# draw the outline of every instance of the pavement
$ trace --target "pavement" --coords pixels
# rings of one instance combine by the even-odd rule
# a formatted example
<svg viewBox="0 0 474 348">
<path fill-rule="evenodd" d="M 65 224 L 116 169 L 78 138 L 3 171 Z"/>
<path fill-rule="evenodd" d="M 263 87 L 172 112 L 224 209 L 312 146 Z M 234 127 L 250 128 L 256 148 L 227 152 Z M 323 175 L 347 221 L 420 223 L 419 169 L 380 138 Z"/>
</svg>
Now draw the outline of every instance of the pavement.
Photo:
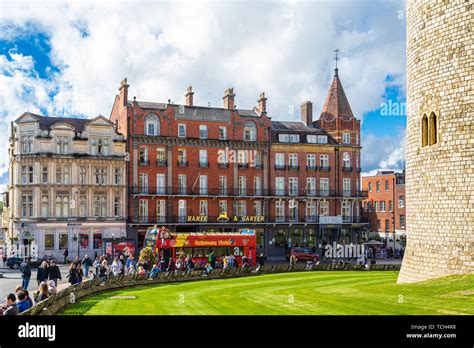
<svg viewBox="0 0 474 348">
<path fill-rule="evenodd" d="M 3 277 L 0 280 L 0 303 L 4 302 L 7 295 L 14 292 L 14 288 L 18 285 L 22 284 L 21 274 L 19 270 L 15 270 L 5 266 L 1 265 L 0 268 L 0 273 L 3 273 Z M 62 277 L 62 281 L 58 281 L 58 288 L 60 289 L 68 285 L 66 276 L 68 273 L 68 265 L 59 265 Z M 37 268 L 32 268 L 32 274 L 29 285 L 28 290 L 30 292 L 37 290 L 38 286 L 36 279 L 37 273 Z"/>
</svg>

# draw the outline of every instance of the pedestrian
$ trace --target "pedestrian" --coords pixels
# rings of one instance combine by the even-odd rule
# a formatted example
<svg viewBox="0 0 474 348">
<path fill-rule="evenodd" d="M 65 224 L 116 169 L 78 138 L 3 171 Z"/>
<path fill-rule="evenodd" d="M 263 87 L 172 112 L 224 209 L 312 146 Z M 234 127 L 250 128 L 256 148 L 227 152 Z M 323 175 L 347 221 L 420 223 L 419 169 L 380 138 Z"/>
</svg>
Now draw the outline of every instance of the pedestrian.
<svg viewBox="0 0 474 348">
<path fill-rule="evenodd" d="M 50 280 L 48 283 L 48 291 L 50 295 L 56 295 L 57 293 L 57 284 L 53 281 L 55 280 Z"/>
<path fill-rule="evenodd" d="M 3 266 L 6 266 L 7 257 L 6 253 L 5 249 L 2 257 L 3 259 Z"/>
<path fill-rule="evenodd" d="M 37 279 L 38 285 L 39 287 L 40 283 L 45 281 L 48 280 L 49 275 L 49 271 L 48 262 L 44 260 L 38 268 L 37 275 Z"/>
<path fill-rule="evenodd" d="M 101 261 L 100 261 L 99 257 L 96 257 L 93 263 L 93 267 L 95 268 L 95 274 L 98 275 L 99 275 L 99 270 Z"/>
<path fill-rule="evenodd" d="M 31 273 L 30 258 L 28 257 L 24 259 L 24 260 L 20 266 L 21 275 L 22 279 L 22 287 L 25 291 L 28 287 L 31 276 Z"/>
<path fill-rule="evenodd" d="M 235 260 L 235 256 L 231 253 L 230 255 L 229 253 L 228 259 L 228 263 L 230 268 L 233 268 L 234 266 Z"/>
<path fill-rule="evenodd" d="M 82 259 L 82 264 L 84 268 L 84 274 L 87 276 L 89 273 L 89 267 L 93 266 L 92 260 L 91 260 L 87 254 L 86 254 L 83 260 Z"/>
<path fill-rule="evenodd" d="M 125 274 L 125 259 L 123 253 L 121 253 L 119 259 L 119 260 L 121 264 L 121 269 L 120 274 L 123 275 Z"/>
<path fill-rule="evenodd" d="M 35 298 L 37 303 L 38 303 L 48 298 L 49 297 L 48 286 L 46 282 L 44 281 L 40 283 L 38 291 L 36 292 L 36 296 Z"/>
<path fill-rule="evenodd" d="M 63 254 L 64 258 L 64 264 L 67 264 L 69 260 L 68 258 L 69 254 L 68 248 L 66 248 Z"/>
<path fill-rule="evenodd" d="M 77 284 L 78 282 L 78 275 L 77 264 L 73 263 L 72 262 L 69 268 L 69 272 L 67 276 L 66 277 L 70 279 L 68 280 L 71 285 Z"/>
<path fill-rule="evenodd" d="M 9 294 L 8 294 L 6 298 L 6 303 L 7 307 L 8 308 L 4 309 L 3 314 L 5 316 L 17 315 L 19 314 L 19 310 L 16 304 L 16 299 L 15 294 L 11 293 Z"/>
<path fill-rule="evenodd" d="M 290 258 L 290 265 L 292 266 L 296 265 L 297 261 L 297 259 L 295 255 L 291 255 Z"/>
<path fill-rule="evenodd" d="M 108 270 L 108 266 L 106 258 L 103 258 L 102 262 L 99 269 L 99 276 L 103 282 L 104 281 L 107 279 Z"/>
<path fill-rule="evenodd" d="M 20 313 L 25 311 L 32 307 L 31 306 L 30 302 L 27 300 L 27 296 L 25 292 L 26 291 L 19 291 L 17 295 L 17 298 L 16 305 L 18 308 L 18 312 Z"/>
<path fill-rule="evenodd" d="M 211 249 L 208 257 L 208 261 L 210 265 L 213 269 L 215 268 L 216 258 L 214 251 Z"/>
<path fill-rule="evenodd" d="M 74 263 L 78 265 L 81 264 L 82 266 L 82 262 L 80 258 L 78 257 L 80 256 L 76 256 L 75 261 L 74 259 Z"/>
<path fill-rule="evenodd" d="M 55 286 L 57 286 L 58 280 L 62 280 L 62 278 L 60 270 L 58 265 L 57 265 L 55 260 L 52 260 L 49 269 L 49 280 L 54 282 Z"/>
</svg>

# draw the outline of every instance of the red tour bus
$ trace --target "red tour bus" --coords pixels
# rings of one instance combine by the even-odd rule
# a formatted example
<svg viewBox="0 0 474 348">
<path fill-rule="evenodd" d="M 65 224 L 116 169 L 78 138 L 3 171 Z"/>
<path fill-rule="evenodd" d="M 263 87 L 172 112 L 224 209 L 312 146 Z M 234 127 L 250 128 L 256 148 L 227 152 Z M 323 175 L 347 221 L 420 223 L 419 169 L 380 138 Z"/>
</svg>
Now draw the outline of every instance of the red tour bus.
<svg viewBox="0 0 474 348">
<path fill-rule="evenodd" d="M 159 228 L 156 226 L 148 228 L 145 238 L 145 246 L 151 247 L 154 253 L 155 259 L 159 259 L 163 258 L 167 260 L 171 257 L 175 259 L 182 255 L 184 257 L 191 255 L 194 261 L 198 265 L 207 261 L 210 251 L 213 250 L 217 260 L 220 264 L 222 256 L 226 256 L 233 254 L 239 265 L 242 266 L 242 255 L 246 255 L 251 266 L 256 265 L 256 234 L 254 230 L 240 230 L 240 232 L 170 232 L 166 227 Z"/>
</svg>

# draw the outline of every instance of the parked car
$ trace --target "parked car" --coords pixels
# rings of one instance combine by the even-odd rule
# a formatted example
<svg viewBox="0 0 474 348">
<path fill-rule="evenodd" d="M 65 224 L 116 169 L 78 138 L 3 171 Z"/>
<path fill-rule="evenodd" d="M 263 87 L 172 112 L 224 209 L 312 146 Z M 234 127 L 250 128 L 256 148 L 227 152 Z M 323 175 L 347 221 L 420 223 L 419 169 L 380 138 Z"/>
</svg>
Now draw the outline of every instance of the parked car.
<svg viewBox="0 0 474 348">
<path fill-rule="evenodd" d="M 7 258 L 6 264 L 9 268 L 14 269 L 19 269 L 21 264 L 24 260 L 24 258 L 16 257 L 9 257 L 11 258 Z M 56 259 L 52 256 L 48 256 L 46 255 L 41 258 L 37 259 L 32 259 L 30 262 L 30 267 L 35 268 L 39 267 L 39 266 L 43 261 L 47 261 L 49 265 L 51 261 L 51 260 Z"/>
<path fill-rule="evenodd" d="M 293 254 L 295 256 L 297 261 L 311 261 L 315 262 L 319 260 L 320 258 L 319 254 L 314 253 L 309 249 L 305 248 L 295 247 L 290 249 L 290 253 L 286 256 L 288 261 Z"/>
</svg>

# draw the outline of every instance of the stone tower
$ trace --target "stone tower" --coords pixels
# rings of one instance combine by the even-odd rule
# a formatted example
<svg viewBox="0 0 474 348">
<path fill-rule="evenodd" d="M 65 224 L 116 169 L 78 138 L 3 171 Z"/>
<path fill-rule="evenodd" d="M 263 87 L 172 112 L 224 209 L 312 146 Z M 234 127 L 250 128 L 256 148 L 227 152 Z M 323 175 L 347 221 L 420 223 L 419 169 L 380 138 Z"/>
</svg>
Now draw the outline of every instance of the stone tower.
<svg viewBox="0 0 474 348">
<path fill-rule="evenodd" d="M 474 69 L 474 37 L 472 19 L 474 8 L 471 0 L 407 0 L 407 100 L 406 177 L 407 248 L 398 280 L 399 283 L 413 282 L 450 275 L 474 273 L 474 98 L 472 74 Z"/>
</svg>

